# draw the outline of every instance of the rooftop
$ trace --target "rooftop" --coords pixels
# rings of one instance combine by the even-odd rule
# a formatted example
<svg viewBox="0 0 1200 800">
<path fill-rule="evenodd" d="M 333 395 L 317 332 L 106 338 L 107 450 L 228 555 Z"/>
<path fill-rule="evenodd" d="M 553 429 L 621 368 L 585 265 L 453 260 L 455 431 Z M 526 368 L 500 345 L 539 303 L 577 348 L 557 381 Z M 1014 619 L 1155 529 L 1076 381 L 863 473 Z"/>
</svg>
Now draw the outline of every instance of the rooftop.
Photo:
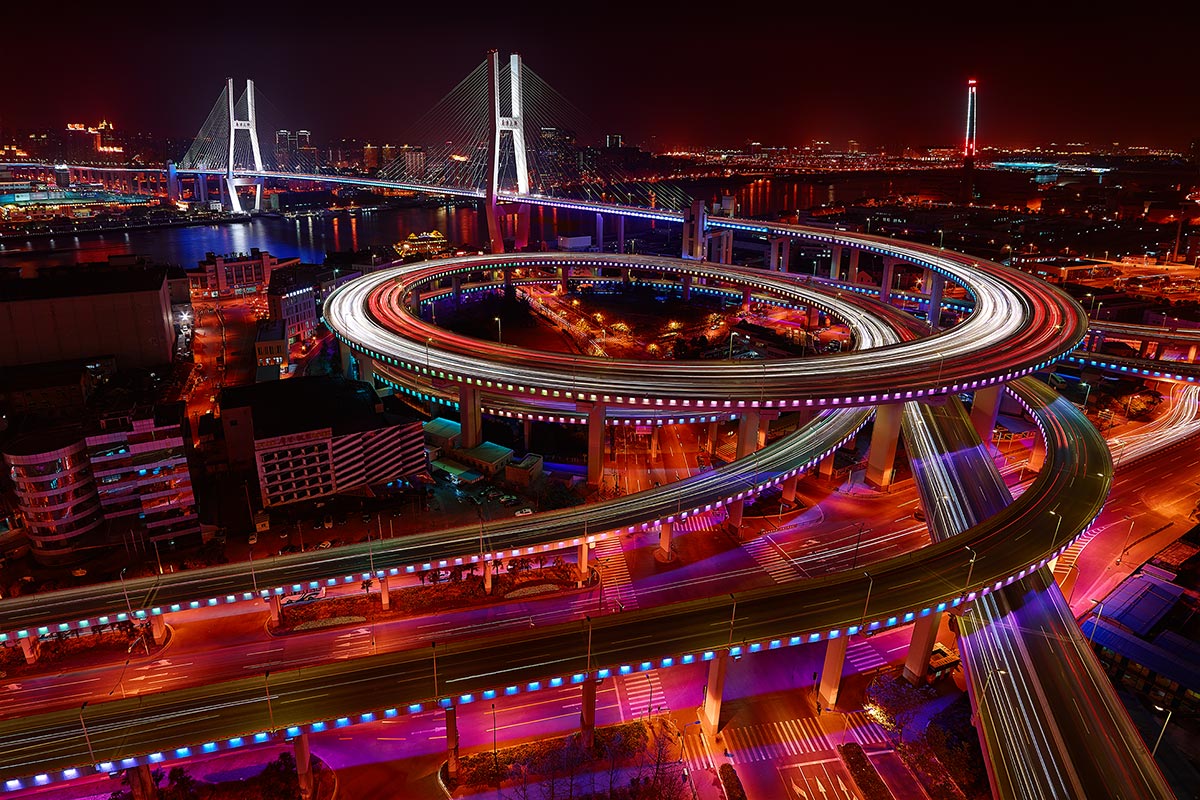
<svg viewBox="0 0 1200 800">
<path fill-rule="evenodd" d="M 68 273 L 56 271 L 43 277 L 0 281 L 0 302 L 14 302 L 98 295 L 139 293 L 160 291 L 166 282 L 166 269 L 162 267 L 147 267 L 147 268 L 112 270 L 81 270 Z"/>
<path fill-rule="evenodd" d="M 256 440 L 330 428 L 334 437 L 378 428 L 400 421 L 390 415 L 386 416 L 378 411 L 380 401 L 374 389 L 368 384 L 332 376 L 302 376 L 283 381 L 271 381 L 222 389 L 219 405 L 223 411 L 250 406 Z"/>
</svg>

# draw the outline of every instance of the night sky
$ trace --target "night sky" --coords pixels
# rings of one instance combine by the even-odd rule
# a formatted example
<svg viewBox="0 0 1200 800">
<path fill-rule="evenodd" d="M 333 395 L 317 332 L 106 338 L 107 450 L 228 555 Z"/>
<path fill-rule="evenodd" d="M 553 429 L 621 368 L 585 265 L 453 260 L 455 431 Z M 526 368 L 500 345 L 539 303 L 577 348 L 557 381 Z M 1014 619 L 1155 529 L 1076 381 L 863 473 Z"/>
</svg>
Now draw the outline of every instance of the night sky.
<svg viewBox="0 0 1200 800">
<path fill-rule="evenodd" d="M 1077 141 L 1183 147 L 1200 136 L 1200 90 L 1185 31 L 1194 30 L 1198 13 L 1190 3 L 1122 4 L 1124 16 L 1113 15 L 1099 3 L 977 3 L 986 14 L 964 4 L 850 2 L 825 4 L 677 3 L 532 2 L 328 3 L 317 13 L 310 2 L 252 2 L 122 3 L 116 0 L 66 12 L 67 4 L 26 2 L 0 13 L 0 124 L 5 130 L 111 119 L 121 128 L 187 138 L 196 132 L 228 76 L 252 79 L 292 128 L 310 128 L 316 141 L 342 136 L 391 141 L 480 62 L 488 48 L 522 52 L 527 64 L 604 128 L 658 149 L 688 145 L 737 145 L 751 138 L 766 143 L 803 144 L 815 138 L 872 145 L 958 145 L 962 136 L 966 78 L 980 79 L 980 146 Z"/>
</svg>

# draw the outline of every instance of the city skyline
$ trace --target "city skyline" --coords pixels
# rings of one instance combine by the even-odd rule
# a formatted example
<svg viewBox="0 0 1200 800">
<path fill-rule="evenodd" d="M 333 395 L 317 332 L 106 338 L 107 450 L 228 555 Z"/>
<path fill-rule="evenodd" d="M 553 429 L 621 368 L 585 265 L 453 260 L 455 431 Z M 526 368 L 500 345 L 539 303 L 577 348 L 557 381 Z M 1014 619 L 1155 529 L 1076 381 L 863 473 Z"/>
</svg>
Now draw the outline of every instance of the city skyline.
<svg viewBox="0 0 1200 800">
<path fill-rule="evenodd" d="M 226 76 L 254 79 L 269 103 L 286 111 L 286 127 L 312 130 L 316 141 L 345 137 L 395 142 L 491 48 L 519 52 L 597 125 L 650 149 L 732 146 L 748 141 L 797 146 L 814 140 L 857 141 L 867 148 L 961 144 L 966 81 L 979 80 L 980 148 L 1083 142 L 1185 149 L 1200 133 L 1200 106 L 1186 102 L 1189 88 L 1182 55 L 1163 48 L 1132 51 L 1108 40 L 1114 24 L 1071 7 L 1039 11 L 1038 20 L 996 20 L 983 27 L 948 7 L 929 9 L 922 20 L 871 11 L 853 15 L 825 9 L 801 14 L 783 9 L 716 21 L 677 11 L 644 21 L 613 8 L 586 21 L 571 20 L 549 5 L 515 16 L 482 5 L 473 16 L 483 23 L 459 32 L 433 10 L 412 9 L 389 25 L 389 11 L 375 7 L 316 24 L 226 7 L 204 17 L 228 18 L 229 33 L 184 44 L 186 57 L 163 58 L 117 44 L 120 40 L 153 41 L 157 51 L 170 52 L 176 32 L 195 24 L 195 13 L 126 3 L 126 14 L 84 10 L 75 14 L 76 26 L 114 42 L 94 58 L 101 68 L 80 71 L 59 53 L 47 62 L 50 43 L 29 36 L 10 43 L 14 62 L 39 66 L 6 74 L 0 134 L 109 118 L 119 129 L 175 138 L 193 137 L 202 120 L 195 109 L 209 107 Z M 1127 41 L 1151 41 L 1170 11 L 1121 19 L 1120 32 Z M 37 11 L 15 11 L 14 30 L 47 22 Z M 794 23 L 796 40 L 790 43 L 771 20 Z M 694 76 L 702 79 L 697 92 L 683 91 Z M 256 64 L 243 55 L 252 43 Z"/>
</svg>

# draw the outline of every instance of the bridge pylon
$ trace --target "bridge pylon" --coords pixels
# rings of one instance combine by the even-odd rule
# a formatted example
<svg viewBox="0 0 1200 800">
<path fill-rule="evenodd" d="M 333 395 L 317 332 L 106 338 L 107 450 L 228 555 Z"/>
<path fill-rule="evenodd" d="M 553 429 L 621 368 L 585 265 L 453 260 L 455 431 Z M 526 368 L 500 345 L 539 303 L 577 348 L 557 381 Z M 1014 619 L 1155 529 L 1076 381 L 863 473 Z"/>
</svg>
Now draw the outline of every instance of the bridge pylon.
<svg viewBox="0 0 1200 800">
<path fill-rule="evenodd" d="M 491 145 L 488 156 L 488 166 L 489 180 L 486 193 L 485 209 L 490 245 L 493 253 L 504 253 L 503 237 L 497 211 L 497 196 L 499 192 L 501 135 L 506 132 L 512 136 L 518 193 L 523 195 L 530 194 L 530 185 L 524 127 L 521 78 L 522 68 L 520 54 L 509 55 L 510 89 L 510 106 L 508 115 L 503 113 L 501 105 L 500 65 L 498 50 L 490 50 L 488 56 L 489 96 Z"/>
<path fill-rule="evenodd" d="M 233 79 L 228 77 L 226 92 L 229 125 L 228 138 L 228 156 L 225 174 L 223 178 L 230 209 L 236 213 L 243 212 L 242 204 L 237 192 L 237 186 L 253 186 L 255 190 L 254 211 L 261 211 L 264 178 L 260 177 L 235 177 L 235 146 L 238 131 L 246 131 L 249 137 L 255 170 L 261 173 L 264 168 L 256 125 L 254 82 L 248 79 L 245 95 L 246 101 L 246 119 L 238 119 L 233 90 Z"/>
</svg>

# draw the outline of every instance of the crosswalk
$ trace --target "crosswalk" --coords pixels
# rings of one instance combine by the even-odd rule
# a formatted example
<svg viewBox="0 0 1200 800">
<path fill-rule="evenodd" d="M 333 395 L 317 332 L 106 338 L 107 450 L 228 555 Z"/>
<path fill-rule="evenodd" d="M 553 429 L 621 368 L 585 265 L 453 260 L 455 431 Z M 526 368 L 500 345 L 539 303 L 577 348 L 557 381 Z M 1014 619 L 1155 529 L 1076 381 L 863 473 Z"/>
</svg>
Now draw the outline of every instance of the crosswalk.
<svg viewBox="0 0 1200 800">
<path fill-rule="evenodd" d="M 858 640 L 847 646 L 846 659 L 853 668 L 854 673 L 859 673 L 871 671 L 887 665 L 887 661 L 879 655 L 869 642 Z"/>
<path fill-rule="evenodd" d="M 1055 579 L 1060 585 L 1064 583 L 1070 570 L 1075 563 L 1084 547 L 1104 529 L 1098 526 L 1094 526 L 1082 535 L 1058 557 L 1053 574 Z"/>
<path fill-rule="evenodd" d="M 628 704 L 630 717 L 651 716 L 670 712 L 657 670 L 651 670 L 625 676 L 622 681 L 622 687 Z"/>
<path fill-rule="evenodd" d="M 882 727 L 863 711 L 854 711 L 845 713 L 846 726 L 854 739 L 864 746 L 885 746 L 889 744 L 886 733 Z"/>
<path fill-rule="evenodd" d="M 711 755 L 702 735 L 698 733 L 693 735 L 686 734 L 683 738 L 684 759 L 688 764 L 690 770 L 694 772 L 699 770 L 714 769 L 715 765 Z"/>
<path fill-rule="evenodd" d="M 725 747 L 734 763 L 750 763 L 799 755 L 834 750 L 815 718 L 798 718 L 789 720 L 757 724 L 741 727 L 727 727 L 723 732 Z"/>
<path fill-rule="evenodd" d="M 603 576 L 602 593 L 602 604 L 611 610 L 634 609 L 638 606 L 636 595 L 619 536 L 612 535 L 595 543 L 594 557 L 600 562 Z"/>
<path fill-rule="evenodd" d="M 762 569 L 767 572 L 776 583 L 781 583 L 795 580 L 802 575 L 798 568 L 783 555 L 781 551 L 768 540 L 766 535 L 746 542 L 742 546 L 745 550 Z"/>
</svg>

